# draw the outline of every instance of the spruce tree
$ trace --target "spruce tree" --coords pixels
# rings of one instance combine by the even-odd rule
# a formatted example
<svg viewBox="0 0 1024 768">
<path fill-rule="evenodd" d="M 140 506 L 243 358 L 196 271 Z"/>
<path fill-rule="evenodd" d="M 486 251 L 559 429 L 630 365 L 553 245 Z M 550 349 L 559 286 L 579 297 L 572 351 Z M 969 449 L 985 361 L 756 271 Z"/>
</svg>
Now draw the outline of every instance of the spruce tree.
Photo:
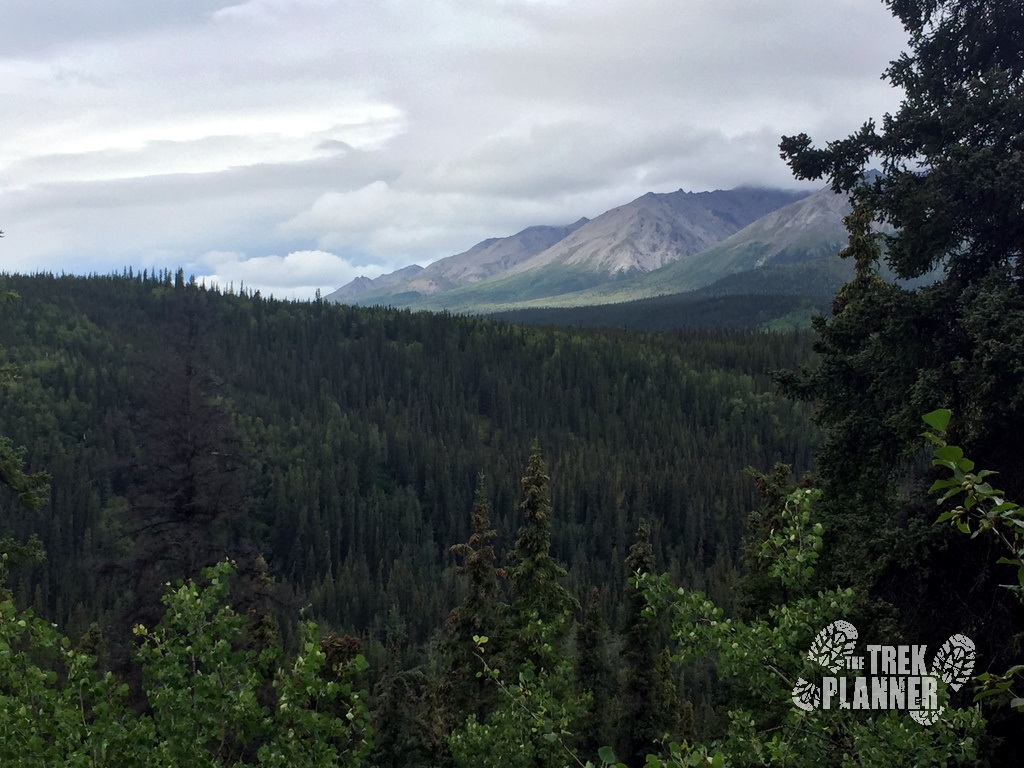
<svg viewBox="0 0 1024 768">
<path fill-rule="evenodd" d="M 44 472 L 26 472 L 24 464 L 25 447 L 16 447 L 8 437 L 0 435 L 0 492 L 11 496 L 13 501 L 31 511 L 38 513 L 45 503 L 49 492 L 49 476 Z M 0 598 L 3 592 L 10 568 L 26 563 L 41 561 L 44 555 L 40 540 L 34 535 L 26 543 L 6 534 L 0 537 Z M 0 367 L 0 388 L 8 386 L 17 375 L 13 365 L 3 363 Z M 0 303 L 18 299 L 16 293 L 0 287 Z M 4 519 L 9 513 L 6 504 L 0 503 L 0 531 L 7 527 L 8 521 Z"/>
<path fill-rule="evenodd" d="M 574 612 L 579 609 L 579 603 L 562 584 L 568 572 L 551 556 L 551 519 L 553 512 L 550 497 L 547 467 L 540 450 L 539 443 L 534 440 L 525 474 L 521 482 L 524 494 L 521 505 L 525 518 L 510 558 L 512 564 L 508 572 L 510 591 L 510 612 L 511 658 L 515 667 L 524 662 L 531 662 L 535 668 L 550 667 L 563 659 L 561 645 L 567 635 Z"/>
<path fill-rule="evenodd" d="M 626 621 L 622 656 L 626 666 L 622 698 L 622 756 L 629 766 L 643 766 L 646 755 L 658 751 L 655 743 L 674 730 L 678 720 L 677 706 L 668 707 L 666 693 L 670 685 L 674 691 L 671 669 L 666 667 L 660 656 L 667 640 L 664 624 L 656 617 L 644 612 L 647 604 L 642 592 L 631 583 L 626 584 Z M 642 518 L 638 525 L 635 542 L 631 547 L 625 562 L 627 579 L 654 572 L 655 564 L 649 523 Z"/>
<path fill-rule="evenodd" d="M 482 473 L 478 478 L 473 511 L 473 531 L 468 541 L 451 547 L 452 554 L 463 559 L 455 572 L 467 580 L 468 592 L 461 604 L 451 611 L 445 622 L 445 635 L 441 649 L 445 665 L 449 671 L 448 698 L 452 714 L 460 721 L 474 713 L 481 722 L 493 706 L 494 687 L 477 674 L 482 668 L 476 654 L 475 636 L 489 637 L 489 650 L 501 648 L 502 628 L 507 607 L 500 599 L 499 581 L 505 574 L 496 567 L 496 555 L 493 542 L 497 535 L 490 522 L 490 504 L 486 494 L 485 479 Z"/>
<path fill-rule="evenodd" d="M 953 532 L 933 527 L 935 504 L 924 493 L 931 479 L 920 467 L 922 415 L 942 406 L 954 411 L 949 438 L 982 466 L 997 470 L 1010 499 L 1024 494 L 1024 446 L 1019 439 L 1024 422 L 1024 133 L 1024 4 L 1002 0 L 886 0 L 909 34 L 910 49 L 890 65 L 884 77 L 905 94 L 897 111 L 877 123 L 870 120 L 851 136 L 817 148 L 806 134 L 784 138 L 779 148 L 799 179 L 829 178 L 834 191 L 850 194 L 853 210 L 847 220 L 850 242 L 843 255 L 856 263 L 856 277 L 834 297 L 831 317 L 816 320 L 818 365 L 781 380 L 788 393 L 817 403 L 816 418 L 827 430 L 818 458 L 826 539 L 821 584 L 844 582 L 898 607 L 915 641 L 933 643 L 957 631 L 981 639 L 980 653 L 998 666 L 1014 659 L 1011 638 L 1022 629 L 1018 607 L 998 588 L 987 542 L 960 540 Z M 915 289 L 882 281 L 877 265 L 884 260 L 899 278 L 929 278 L 931 284 Z M 865 173 L 870 163 L 879 173 Z"/>
<path fill-rule="evenodd" d="M 228 555 L 241 560 L 246 576 L 259 575 L 254 568 L 256 554 L 244 552 L 231 541 L 230 522 L 245 512 L 240 438 L 219 395 L 220 383 L 213 372 L 212 353 L 206 335 L 212 321 L 206 310 L 205 296 L 197 288 L 181 286 L 168 296 L 168 310 L 173 313 L 165 346 L 151 362 L 140 421 L 142 444 L 134 463 L 134 481 L 128 492 L 131 513 L 127 524 L 133 540 L 133 550 L 124 568 L 136 591 L 132 620 L 152 623 L 161 610 L 158 599 L 165 582 L 196 577 L 202 570 Z"/>
<path fill-rule="evenodd" d="M 565 766 L 569 741 L 588 697 L 578 698 L 572 688 L 572 665 L 563 646 L 574 611 L 580 606 L 560 582 L 567 574 L 551 555 L 551 506 L 547 470 L 538 443 L 534 441 L 523 482 L 524 500 L 521 505 L 526 518 L 510 557 L 512 566 L 507 570 L 511 597 L 507 630 L 508 644 L 488 662 L 491 675 L 496 675 L 501 691 L 494 710 L 482 725 L 474 716 L 452 734 L 448 743 L 457 766 L 499 765 L 504 766 Z"/>
<path fill-rule="evenodd" d="M 608 630 L 601 613 L 600 592 L 597 587 L 592 587 L 587 596 L 582 624 L 577 628 L 575 669 L 576 689 L 579 696 L 591 695 L 591 705 L 582 715 L 577 726 L 577 742 L 580 755 L 591 757 L 598 754 L 600 747 L 612 744 L 611 729 L 613 725 L 614 679 L 608 656 Z"/>
<path fill-rule="evenodd" d="M 981 554 L 962 542 L 938 541 L 928 525 L 934 505 L 919 493 L 908 511 L 897 489 L 919 486 L 912 464 L 920 449 L 921 415 L 941 406 L 954 410 L 950 438 L 983 465 L 1003 472 L 1009 496 L 1020 495 L 1024 479 L 1017 470 L 1024 462 L 1024 448 L 1019 439 L 1024 416 L 1024 246 L 1024 6 L 1002 0 L 888 0 L 910 36 L 910 50 L 890 65 L 885 77 L 906 94 L 897 112 L 877 124 L 870 120 L 851 136 L 818 149 L 806 134 L 784 138 L 780 149 L 798 178 L 829 178 L 835 191 L 850 193 L 853 209 L 846 222 L 851 239 L 844 255 L 856 261 L 856 278 L 835 296 L 831 319 L 818 319 L 818 367 L 783 380 L 788 392 L 817 403 L 817 420 L 828 429 L 819 460 L 825 501 L 823 521 L 844 573 L 823 571 L 824 577 L 874 589 L 909 612 L 930 600 L 928 624 L 938 635 L 954 631 L 992 634 L 997 625 L 1010 636 L 1006 610 L 992 608 L 990 582 L 970 576 L 984 570 Z M 914 290 L 882 281 L 877 264 L 883 259 L 900 278 L 935 277 L 933 284 Z M 954 548 L 939 566 L 934 557 L 937 546 Z M 864 173 L 869 162 L 881 165 L 879 174 Z"/>
<path fill-rule="evenodd" d="M 371 758 L 375 768 L 434 768 L 440 764 L 446 751 L 445 734 L 437 721 L 439 708 L 436 700 L 434 682 L 420 669 L 387 670 L 374 688 L 371 723 L 373 728 L 375 746 Z"/>
</svg>

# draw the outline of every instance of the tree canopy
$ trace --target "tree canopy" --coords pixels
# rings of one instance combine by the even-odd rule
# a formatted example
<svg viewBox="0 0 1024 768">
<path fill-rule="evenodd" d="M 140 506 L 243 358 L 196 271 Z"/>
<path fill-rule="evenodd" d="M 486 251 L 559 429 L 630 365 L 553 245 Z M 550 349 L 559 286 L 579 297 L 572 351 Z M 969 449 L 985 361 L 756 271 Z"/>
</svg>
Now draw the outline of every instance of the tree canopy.
<svg viewBox="0 0 1024 768">
<path fill-rule="evenodd" d="M 932 641 L 953 630 L 977 634 L 984 647 L 982 653 L 1000 663 L 1013 655 L 1011 639 L 1023 627 L 1019 609 L 996 584 L 987 543 L 956 540 L 949 531 L 933 528 L 934 508 L 924 491 L 933 473 L 921 456 L 920 416 L 942 406 L 955 413 L 948 434 L 983 465 L 1001 473 L 1011 498 L 1024 491 L 1024 449 L 1018 437 L 1024 425 L 1024 131 L 1024 4 L 999 0 L 887 0 L 909 35 L 909 48 L 885 71 L 885 79 L 905 93 L 896 113 L 868 121 L 848 137 L 817 146 L 807 134 L 784 137 L 779 149 L 799 179 L 828 178 L 836 191 L 850 193 L 853 209 L 846 222 L 851 237 L 843 255 L 856 261 L 856 277 L 835 295 L 831 317 L 816 320 L 818 365 L 781 378 L 785 391 L 816 403 L 816 419 L 826 430 L 818 458 L 827 540 L 822 583 L 848 582 L 864 588 L 863 611 L 883 623 L 893 616 L 883 604 L 898 607 L 904 628 L 917 627 Z M 916 289 L 883 281 L 877 271 L 883 259 L 900 278 L 929 278 L 929 284 Z"/>
</svg>

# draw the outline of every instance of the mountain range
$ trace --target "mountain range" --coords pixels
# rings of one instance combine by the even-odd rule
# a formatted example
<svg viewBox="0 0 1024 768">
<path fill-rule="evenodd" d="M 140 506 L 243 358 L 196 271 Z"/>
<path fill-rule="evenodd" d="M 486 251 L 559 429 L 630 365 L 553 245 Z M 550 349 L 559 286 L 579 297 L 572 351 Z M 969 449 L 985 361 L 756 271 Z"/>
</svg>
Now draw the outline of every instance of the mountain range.
<svg viewBox="0 0 1024 768">
<path fill-rule="evenodd" d="M 650 193 L 589 220 L 585 218 L 566 226 L 533 226 L 508 237 L 485 240 L 466 251 L 421 267 L 414 265 L 373 279 L 359 277 L 325 298 L 343 303 L 471 312 L 495 312 L 534 307 L 562 307 L 599 305 L 694 291 L 713 294 L 768 293 L 822 297 L 830 294 L 848 278 L 848 266 L 835 257 L 847 239 L 843 219 L 850 207 L 846 199 L 826 188 L 812 193 L 746 187 L 708 192 Z"/>
</svg>

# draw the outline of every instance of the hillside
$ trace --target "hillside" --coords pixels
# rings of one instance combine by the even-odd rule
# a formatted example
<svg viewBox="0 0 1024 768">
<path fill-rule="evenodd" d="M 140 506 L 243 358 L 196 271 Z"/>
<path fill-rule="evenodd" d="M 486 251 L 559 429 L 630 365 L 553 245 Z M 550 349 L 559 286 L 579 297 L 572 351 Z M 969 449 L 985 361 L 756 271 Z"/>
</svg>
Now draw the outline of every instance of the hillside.
<svg viewBox="0 0 1024 768">
<path fill-rule="evenodd" d="M 487 239 L 465 252 L 441 259 L 425 267 L 412 265 L 374 279 L 359 277 L 324 298 L 329 301 L 366 304 L 386 304 L 388 299 L 407 294 L 426 296 L 474 283 L 505 271 L 550 247 L 587 223 L 587 219 L 581 219 L 569 226 L 534 226 L 508 237 Z"/>
<path fill-rule="evenodd" d="M 667 194 L 650 193 L 626 205 L 608 211 L 545 251 L 507 271 L 508 275 L 522 274 L 555 265 L 613 275 L 650 272 L 678 260 L 701 252 L 770 212 L 804 195 L 799 193 L 741 187 L 733 190 L 697 193 L 680 191 Z"/>
<path fill-rule="evenodd" d="M 812 315 L 827 313 L 829 301 L 806 296 L 781 293 L 763 294 L 709 294 L 698 291 L 609 304 L 572 307 L 542 307 L 511 310 L 495 313 L 491 316 L 513 322 L 534 325 L 607 328 L 652 331 L 672 331 L 702 329 L 780 329 L 809 326 Z"/>
<path fill-rule="evenodd" d="M 665 194 L 650 193 L 588 221 L 584 219 L 568 227 L 533 227 L 509 238 L 485 241 L 466 252 L 432 263 L 421 272 L 396 280 L 389 275 L 378 279 L 379 284 L 359 279 L 359 290 L 354 289 L 355 281 L 326 298 L 361 303 L 480 312 L 490 307 L 555 297 L 609 284 L 616 285 L 625 280 L 701 252 L 769 212 L 805 196 L 801 193 L 739 187 L 733 190 L 695 193 L 681 191 Z"/>
<path fill-rule="evenodd" d="M 682 294 L 695 290 L 708 290 L 715 293 L 748 294 L 770 293 L 808 296 L 817 301 L 829 298 L 852 272 L 837 256 L 846 239 L 843 218 L 848 210 L 848 201 L 827 189 L 822 189 L 809 196 L 771 212 L 714 246 L 692 257 L 675 261 L 649 273 L 539 300 L 510 302 L 506 305 L 486 304 L 487 312 L 536 307 L 576 307 L 612 304 L 665 295 Z"/>
</svg>

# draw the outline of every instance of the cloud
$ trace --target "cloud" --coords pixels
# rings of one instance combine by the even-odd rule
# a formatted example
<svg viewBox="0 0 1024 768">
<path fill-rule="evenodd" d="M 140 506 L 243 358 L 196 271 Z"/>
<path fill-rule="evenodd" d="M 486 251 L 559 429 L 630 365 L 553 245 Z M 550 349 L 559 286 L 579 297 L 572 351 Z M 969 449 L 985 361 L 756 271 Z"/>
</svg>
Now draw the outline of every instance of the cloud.
<svg viewBox="0 0 1024 768">
<path fill-rule="evenodd" d="M 429 261 L 536 223 L 557 224 L 595 215 L 650 191 L 699 190 L 749 184 L 794 185 L 776 150 L 780 135 L 805 132 L 822 141 L 844 136 L 870 117 L 896 108 L 899 95 L 878 78 L 903 45 L 905 35 L 880 2 L 804 0 L 500 0 L 178 0 L 169 4 L 98 0 L 88 5 L 10 0 L 0 34 L 0 224 L 9 234 L 0 245 L 1 268 L 85 271 L 196 263 L 207 253 L 249 253 L 206 272 L 230 278 L 229 270 L 274 269 L 268 254 L 331 252 L 350 264 L 382 267 Z"/>
<path fill-rule="evenodd" d="M 278 230 L 286 236 L 312 238 L 322 247 L 354 247 L 387 260 L 408 263 L 428 261 L 466 249 L 482 239 L 501 233 L 510 226 L 551 214 L 550 206 L 524 199 L 499 201 L 483 195 L 407 189 L 378 180 L 356 190 L 324 193 L 315 200 L 311 207 L 281 225 Z"/>
<path fill-rule="evenodd" d="M 84 41 L 98 42 L 121 39 L 156 29 L 201 23 L 213 11 L 227 3 L 220 0 L 177 0 L 173 2 L 141 3 L 136 0 L 96 0 L 87 4 L 74 0 L 3 0 L 4 24 L 0 26 L 0 49 L 8 56 L 19 56 L 58 49 Z"/>
<path fill-rule="evenodd" d="M 210 285 L 218 285 L 223 291 L 232 286 L 236 290 L 259 290 L 264 295 L 284 299 L 308 300 L 314 297 L 318 289 L 326 293 L 349 282 L 361 273 L 373 278 L 383 272 L 382 268 L 369 265 L 356 266 L 346 259 L 333 253 L 320 250 L 304 250 L 290 253 L 284 256 L 272 255 L 248 258 L 243 252 L 210 252 L 203 255 L 196 266 L 207 271 L 196 275 L 196 279 Z"/>
</svg>

